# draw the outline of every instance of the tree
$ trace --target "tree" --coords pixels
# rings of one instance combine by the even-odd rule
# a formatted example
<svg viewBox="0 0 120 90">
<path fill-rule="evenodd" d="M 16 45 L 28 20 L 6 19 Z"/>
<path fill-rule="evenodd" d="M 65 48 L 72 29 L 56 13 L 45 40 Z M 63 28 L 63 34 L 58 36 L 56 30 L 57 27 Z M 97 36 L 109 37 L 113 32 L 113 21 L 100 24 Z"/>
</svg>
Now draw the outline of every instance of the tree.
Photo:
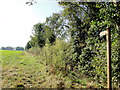
<svg viewBox="0 0 120 90">
<path fill-rule="evenodd" d="M 105 82 L 106 78 L 105 76 L 106 74 L 106 54 L 105 56 L 106 50 L 105 51 L 106 46 L 105 43 L 105 39 L 101 39 L 99 35 L 99 34 L 102 30 L 106 30 L 107 25 L 108 26 L 111 28 L 112 38 L 112 57 L 113 65 L 112 63 L 113 71 L 113 80 L 120 81 L 118 78 L 120 77 L 118 71 L 120 64 L 118 58 L 119 60 L 120 51 L 118 50 L 120 46 L 119 46 L 120 44 L 118 44 L 120 41 L 120 18 L 120 2 L 112 3 L 114 2 L 90 2 L 92 3 L 86 2 L 62 2 L 64 1 L 58 3 L 62 6 L 63 6 L 64 9 L 63 14 L 66 18 L 68 21 L 68 25 L 69 23 L 71 37 L 73 45 L 75 61 L 73 60 L 75 64 L 72 65 L 77 65 L 77 63 L 78 63 L 84 73 L 91 76 L 95 76 L 95 79 L 97 79 L 101 82 Z M 104 79 L 102 80 L 100 80 L 100 78 Z"/>
<path fill-rule="evenodd" d="M 26 47 L 25 45 L 25 50 L 28 50 L 33 47 L 31 46 L 30 42 L 31 41 L 27 42 Z"/>
<path fill-rule="evenodd" d="M 1 50 L 5 50 L 5 47 L 1 47 Z"/>
<path fill-rule="evenodd" d="M 70 27 L 68 31 L 69 31 L 71 40 L 73 49 L 74 49 L 73 53 L 75 54 L 74 56 L 74 60 L 72 61 L 73 65 L 72 67 L 75 67 L 78 62 L 80 61 L 79 59 L 79 55 L 81 55 L 82 51 L 82 50 L 85 46 L 86 44 L 85 40 L 87 37 L 87 33 L 89 26 L 89 20 L 88 16 L 84 10 L 86 7 L 78 2 L 59 2 L 60 5 L 63 6 L 64 10 L 63 12 L 63 16 L 64 16 L 66 20 L 67 18 L 67 25 Z"/>
<path fill-rule="evenodd" d="M 68 36 L 67 33 L 67 29 L 68 31 L 67 27 L 68 28 L 66 19 L 62 16 L 62 13 L 53 13 L 52 16 L 46 18 L 46 20 L 45 24 L 48 28 L 49 26 L 49 30 L 51 34 L 54 34 L 52 35 L 56 37 L 57 38 L 64 39 Z"/>
<path fill-rule="evenodd" d="M 14 48 L 10 46 L 6 46 L 8 47 L 3 47 L 0 49 L 5 50 L 14 50 Z"/>
<path fill-rule="evenodd" d="M 33 26 L 33 33 L 34 37 L 33 35 L 32 40 L 35 36 L 36 40 L 36 44 L 41 48 L 45 45 L 45 33 L 44 24 L 43 23 L 39 23 Z"/>
<path fill-rule="evenodd" d="M 18 47 L 20 46 L 16 47 L 16 50 L 23 51 L 25 49 L 22 47 Z"/>
<path fill-rule="evenodd" d="M 54 33 L 49 26 L 45 25 L 44 27 L 46 35 L 45 33 L 46 41 L 46 43 L 48 43 L 52 45 L 55 41 L 56 39 L 56 35 L 55 37 Z"/>
</svg>

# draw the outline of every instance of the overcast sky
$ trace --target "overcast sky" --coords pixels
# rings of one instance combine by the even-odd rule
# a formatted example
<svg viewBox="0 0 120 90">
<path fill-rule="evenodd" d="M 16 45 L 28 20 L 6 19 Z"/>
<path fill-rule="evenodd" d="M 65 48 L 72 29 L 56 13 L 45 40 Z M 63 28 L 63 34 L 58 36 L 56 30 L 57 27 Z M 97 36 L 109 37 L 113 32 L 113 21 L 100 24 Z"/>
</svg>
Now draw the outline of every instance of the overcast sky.
<svg viewBox="0 0 120 90">
<path fill-rule="evenodd" d="M 37 23 L 40 22 L 44 22 L 46 17 L 48 17 L 53 14 L 51 13 L 59 12 L 62 8 L 57 4 L 58 3 L 54 1 L 42 0 L 36 0 L 39 2 L 31 6 L 25 4 L 27 0 L 1 0 L 0 5 L 0 47 L 5 46 L 13 46 L 11 47 L 21 46 L 25 47 L 26 44 L 30 38 L 30 36 L 32 32 L 32 26 Z"/>
</svg>

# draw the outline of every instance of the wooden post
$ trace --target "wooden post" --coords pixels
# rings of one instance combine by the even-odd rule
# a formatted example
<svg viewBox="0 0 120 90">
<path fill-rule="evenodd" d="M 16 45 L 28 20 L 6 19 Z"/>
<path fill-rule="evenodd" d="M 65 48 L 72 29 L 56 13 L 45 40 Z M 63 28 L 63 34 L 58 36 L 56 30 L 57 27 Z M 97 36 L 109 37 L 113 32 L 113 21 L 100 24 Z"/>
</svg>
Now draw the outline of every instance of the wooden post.
<svg viewBox="0 0 120 90">
<path fill-rule="evenodd" d="M 111 90 L 112 89 L 111 78 L 112 80 L 111 75 L 111 36 L 110 29 L 108 28 L 106 29 L 107 33 L 106 37 L 107 43 L 107 81 L 108 87 L 107 85 L 108 90 Z"/>
</svg>

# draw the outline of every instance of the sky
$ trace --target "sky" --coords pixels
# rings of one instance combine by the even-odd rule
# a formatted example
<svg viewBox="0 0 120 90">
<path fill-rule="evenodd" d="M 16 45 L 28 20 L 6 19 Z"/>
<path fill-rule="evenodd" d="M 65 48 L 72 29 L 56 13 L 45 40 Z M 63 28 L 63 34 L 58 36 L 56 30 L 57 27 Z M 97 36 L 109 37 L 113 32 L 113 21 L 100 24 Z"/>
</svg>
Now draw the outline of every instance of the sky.
<svg viewBox="0 0 120 90">
<path fill-rule="evenodd" d="M 1 0 L 0 5 L 0 47 L 5 46 L 3 47 L 9 46 L 16 47 L 18 46 L 25 47 L 26 43 L 30 40 L 30 35 L 32 35 L 32 29 L 33 25 L 34 25 L 40 22 L 45 22 L 46 17 L 48 17 L 52 15 L 52 13 L 61 12 L 59 11 L 63 9 L 58 5 L 58 3 L 57 2 L 50 0 L 37 0 L 37 3 L 33 4 L 35 5 L 30 6 L 26 4 L 26 1 L 29 1 L 27 0 Z"/>
</svg>

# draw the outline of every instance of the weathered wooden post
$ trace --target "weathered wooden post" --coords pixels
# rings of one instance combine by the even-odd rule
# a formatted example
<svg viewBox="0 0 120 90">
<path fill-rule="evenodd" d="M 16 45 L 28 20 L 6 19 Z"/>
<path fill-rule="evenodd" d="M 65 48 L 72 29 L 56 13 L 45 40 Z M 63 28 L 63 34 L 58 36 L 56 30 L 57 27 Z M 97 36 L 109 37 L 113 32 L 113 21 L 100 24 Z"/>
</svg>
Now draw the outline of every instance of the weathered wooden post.
<svg viewBox="0 0 120 90">
<path fill-rule="evenodd" d="M 101 32 L 100 35 L 101 36 L 106 35 L 107 45 L 107 86 L 108 84 L 107 88 L 110 90 L 112 89 L 111 79 L 112 81 L 111 72 L 111 33 L 109 28 L 107 28 L 106 31 Z"/>
</svg>

